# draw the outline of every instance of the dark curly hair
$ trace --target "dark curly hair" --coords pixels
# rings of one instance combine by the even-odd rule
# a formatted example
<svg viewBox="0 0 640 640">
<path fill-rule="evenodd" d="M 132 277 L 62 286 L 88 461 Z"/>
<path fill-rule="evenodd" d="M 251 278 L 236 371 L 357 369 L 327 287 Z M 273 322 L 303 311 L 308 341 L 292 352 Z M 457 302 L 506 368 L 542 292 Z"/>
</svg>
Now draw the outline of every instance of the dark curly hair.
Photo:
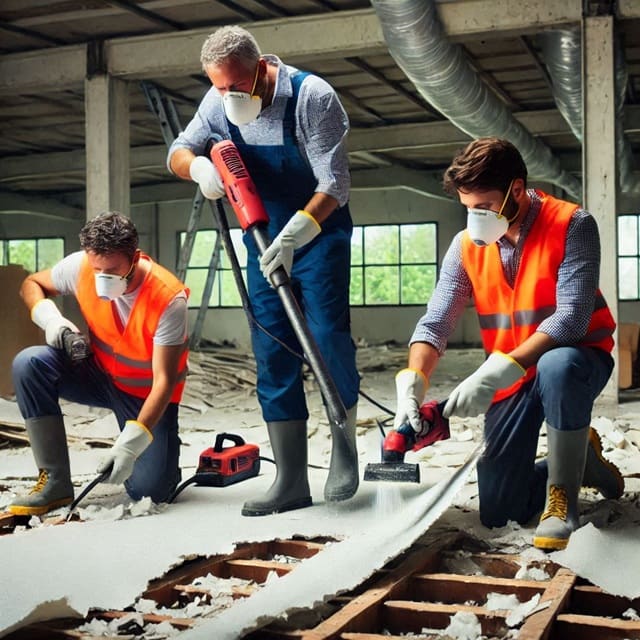
<svg viewBox="0 0 640 640">
<path fill-rule="evenodd" d="M 91 251 L 99 255 L 107 255 L 115 253 L 125 254 L 129 259 L 133 259 L 135 253 L 138 248 L 138 231 L 130 219 L 115 211 L 110 211 L 99 215 L 86 223 L 79 233 L 80 245 L 86 251 Z"/>
<path fill-rule="evenodd" d="M 511 181 L 518 178 L 523 178 L 526 187 L 527 177 L 527 169 L 521 154 L 513 144 L 506 140 L 493 137 L 487 137 L 472 141 L 455 156 L 451 164 L 445 172 L 443 183 L 445 191 L 451 195 L 456 195 L 458 190 L 465 192 L 477 190 L 482 191 L 490 191 L 496 189 L 506 193 Z"/>
</svg>

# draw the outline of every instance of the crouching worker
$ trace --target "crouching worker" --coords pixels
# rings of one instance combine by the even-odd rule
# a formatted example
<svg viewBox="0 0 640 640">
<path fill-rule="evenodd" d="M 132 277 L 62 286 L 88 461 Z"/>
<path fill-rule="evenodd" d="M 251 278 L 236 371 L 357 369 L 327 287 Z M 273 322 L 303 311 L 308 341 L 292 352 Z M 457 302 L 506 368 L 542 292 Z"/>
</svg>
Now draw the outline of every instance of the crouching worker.
<svg viewBox="0 0 640 640">
<path fill-rule="evenodd" d="M 487 447 L 477 466 L 481 523 L 489 527 L 502 527 L 510 520 L 525 524 L 539 512 L 543 512 L 532 542 L 541 549 L 563 549 L 579 523 L 578 499 L 581 486 L 595 487 L 607 499 L 621 496 L 625 484 L 617 468 L 603 457 L 599 437 L 590 426 L 593 403 L 609 379 L 613 367 L 612 348 L 615 323 L 599 287 L 600 243 L 596 220 L 581 207 L 527 187 L 527 168 L 518 150 L 506 140 L 487 138 L 471 142 L 454 160 L 445 173 L 444 187 L 468 209 L 467 228 L 455 237 L 444 258 L 439 279 L 424 317 L 419 321 L 411 340 L 408 367 L 397 375 L 398 411 L 395 423 L 411 422 L 415 430 L 420 430 L 418 409 L 428 386 L 428 381 L 468 300 L 473 296 L 487 360 L 453 390 L 444 408 L 443 416 L 470 417 L 485 413 L 484 428 Z M 547 425 L 548 458 L 536 464 L 538 433 L 544 420 Z"/>
<path fill-rule="evenodd" d="M 177 278 L 139 250 L 137 230 L 129 218 L 109 211 L 89 221 L 80 232 L 81 251 L 70 254 L 52 268 L 29 275 L 22 284 L 21 295 L 35 324 L 44 330 L 47 346 L 32 346 L 21 351 L 13 361 L 13 379 L 17 401 L 25 423 L 39 474 L 38 481 L 28 495 L 16 499 L 7 509 L 16 515 L 37 515 L 71 503 L 74 497 L 64 423 L 59 403 L 60 398 L 86 405 L 111 409 L 115 413 L 121 433 L 99 465 L 96 473 L 110 472 L 105 482 L 125 485 L 130 498 L 137 500 L 148 495 L 155 502 L 166 501 L 180 479 L 179 465 L 178 404 L 183 390 L 187 364 L 187 289 Z M 78 328 L 61 314 L 51 298 L 60 295 L 75 295 L 88 328 L 91 356 L 72 359 L 68 343 L 69 331 L 78 333 Z"/>
</svg>

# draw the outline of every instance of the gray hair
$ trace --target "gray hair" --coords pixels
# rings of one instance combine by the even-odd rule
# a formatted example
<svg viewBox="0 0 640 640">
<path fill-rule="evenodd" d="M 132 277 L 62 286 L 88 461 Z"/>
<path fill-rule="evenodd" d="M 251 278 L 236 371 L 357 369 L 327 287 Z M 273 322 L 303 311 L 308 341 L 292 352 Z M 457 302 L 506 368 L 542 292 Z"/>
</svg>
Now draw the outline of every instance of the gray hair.
<svg viewBox="0 0 640 640">
<path fill-rule="evenodd" d="M 219 65 L 233 57 L 248 68 L 254 68 L 261 55 L 257 42 L 251 33 L 239 26 L 223 26 L 208 36 L 202 47 L 200 59 L 204 70 L 211 65 Z"/>
</svg>

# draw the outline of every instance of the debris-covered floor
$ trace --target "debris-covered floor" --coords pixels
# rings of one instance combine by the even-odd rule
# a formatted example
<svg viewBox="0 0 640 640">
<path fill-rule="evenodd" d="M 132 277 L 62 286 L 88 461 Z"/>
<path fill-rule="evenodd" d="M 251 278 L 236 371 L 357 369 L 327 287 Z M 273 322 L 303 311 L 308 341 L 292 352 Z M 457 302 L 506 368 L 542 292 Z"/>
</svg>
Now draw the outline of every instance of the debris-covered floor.
<svg viewBox="0 0 640 640">
<path fill-rule="evenodd" d="M 380 569 L 423 537 L 430 521 L 420 517 L 441 485 L 464 463 L 479 441 L 480 420 L 453 420 L 451 439 L 406 457 L 421 464 L 421 485 L 394 485 L 363 482 L 356 498 L 339 505 L 325 505 L 322 492 L 330 450 L 329 428 L 313 380 L 308 375 L 310 405 L 309 446 L 310 478 L 314 502 L 311 508 L 263 518 L 243 518 L 239 513 L 243 501 L 268 487 L 274 475 L 273 465 L 263 462 L 260 476 L 225 488 L 187 487 L 172 506 L 132 503 L 120 489 L 99 484 L 77 509 L 82 521 L 51 527 L 49 518 L 5 528 L 0 540 L 4 580 L 0 599 L 0 636 L 42 619 L 81 616 L 66 637 L 223 638 L 220 628 L 235 638 L 254 628 L 302 610 L 317 621 L 327 606 L 334 612 L 343 594 L 362 585 Z M 640 480 L 640 397 L 633 391 L 623 393 L 616 417 L 594 415 L 593 425 L 603 434 L 607 455 L 622 467 L 627 492 L 620 501 L 602 501 L 591 491 L 583 491 L 581 507 L 586 526 L 573 536 L 567 551 L 549 557 L 530 548 L 532 528 L 511 525 L 491 532 L 479 525 L 473 469 L 461 479 L 464 485 L 441 515 L 437 508 L 428 513 L 437 522 L 426 534 L 434 538 L 462 531 L 482 544 L 484 553 L 515 554 L 535 564 L 551 559 L 608 592 L 632 599 L 640 597 L 638 554 L 632 551 L 640 521 L 640 503 L 637 497 Z M 232 432 L 260 446 L 262 456 L 271 454 L 254 393 L 255 373 L 250 355 L 231 346 L 192 354 L 187 390 L 181 408 L 182 465 L 184 479 L 194 473 L 200 452 L 212 445 L 217 433 Z M 112 443 L 117 429 L 109 412 L 64 403 L 76 493 L 91 480 L 102 449 Z M 15 402 L 0 399 L 0 512 L 17 493 L 32 486 L 35 470 Z M 405 347 L 361 346 L 357 353 L 363 392 L 385 407 L 395 408 L 394 373 L 406 363 Z M 432 382 L 429 397 L 442 398 L 483 359 L 480 350 L 449 350 Z M 379 460 L 380 434 L 376 421 L 388 417 L 382 409 L 362 397 L 359 405 L 358 438 L 360 465 Z M 454 638 L 492 637 L 492 630 L 472 608 L 465 622 L 440 608 L 434 627 Z M 209 564 L 200 573 L 186 572 L 178 598 L 161 596 L 150 586 L 192 560 Z M 248 545 L 260 543 L 261 557 L 233 557 Z M 291 541 L 287 550 L 305 548 L 303 559 L 278 549 L 276 541 Z M 519 624 L 504 627 L 505 637 L 518 637 Z M 500 610 L 519 609 L 521 600 L 501 603 Z M 631 605 L 622 620 L 633 621 L 636 611 Z M 539 453 L 545 454 L 545 435 L 541 435 Z M 254 637 L 273 637 L 260 630 Z"/>
</svg>

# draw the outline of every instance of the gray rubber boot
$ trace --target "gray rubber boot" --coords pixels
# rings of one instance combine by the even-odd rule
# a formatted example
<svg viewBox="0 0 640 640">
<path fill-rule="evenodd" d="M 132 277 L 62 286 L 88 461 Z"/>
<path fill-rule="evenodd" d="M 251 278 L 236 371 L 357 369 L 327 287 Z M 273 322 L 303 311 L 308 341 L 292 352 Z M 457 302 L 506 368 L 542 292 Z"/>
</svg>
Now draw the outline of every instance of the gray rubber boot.
<svg viewBox="0 0 640 640">
<path fill-rule="evenodd" d="M 347 417 L 344 428 L 331 424 L 332 445 L 329 474 L 324 489 L 324 497 L 327 502 L 334 502 L 347 500 L 355 494 L 359 485 L 359 478 L 358 455 L 356 441 L 357 404 L 347 410 Z"/>
<path fill-rule="evenodd" d="M 547 550 L 560 550 L 566 547 L 571 533 L 579 527 L 578 498 L 584 472 L 589 434 L 589 427 L 570 431 L 560 430 L 547 426 L 548 454 L 547 460 L 548 466 L 547 497 L 544 511 L 534 535 L 533 542 L 535 547 Z"/>
<path fill-rule="evenodd" d="M 74 491 L 70 475 L 69 455 L 64 424 L 62 416 L 47 416 L 35 418 L 25 419 L 25 423 L 34 457 L 40 473 L 38 481 L 26 496 L 16 498 L 8 507 L 8 511 L 17 515 L 40 515 L 52 510 L 71 503 L 74 497 Z"/>
<path fill-rule="evenodd" d="M 245 503 L 241 512 L 243 516 L 262 516 L 307 507 L 312 504 L 307 473 L 307 428 L 306 421 L 280 421 L 266 423 L 276 466 L 276 478 L 271 486 L 264 495 Z"/>
<path fill-rule="evenodd" d="M 608 499 L 617 499 L 624 493 L 624 479 L 621 473 L 617 467 L 603 456 L 601 440 L 599 435 L 595 429 L 589 428 L 588 443 L 586 462 L 582 486 L 594 488 L 600 492 L 602 496 Z"/>
</svg>

